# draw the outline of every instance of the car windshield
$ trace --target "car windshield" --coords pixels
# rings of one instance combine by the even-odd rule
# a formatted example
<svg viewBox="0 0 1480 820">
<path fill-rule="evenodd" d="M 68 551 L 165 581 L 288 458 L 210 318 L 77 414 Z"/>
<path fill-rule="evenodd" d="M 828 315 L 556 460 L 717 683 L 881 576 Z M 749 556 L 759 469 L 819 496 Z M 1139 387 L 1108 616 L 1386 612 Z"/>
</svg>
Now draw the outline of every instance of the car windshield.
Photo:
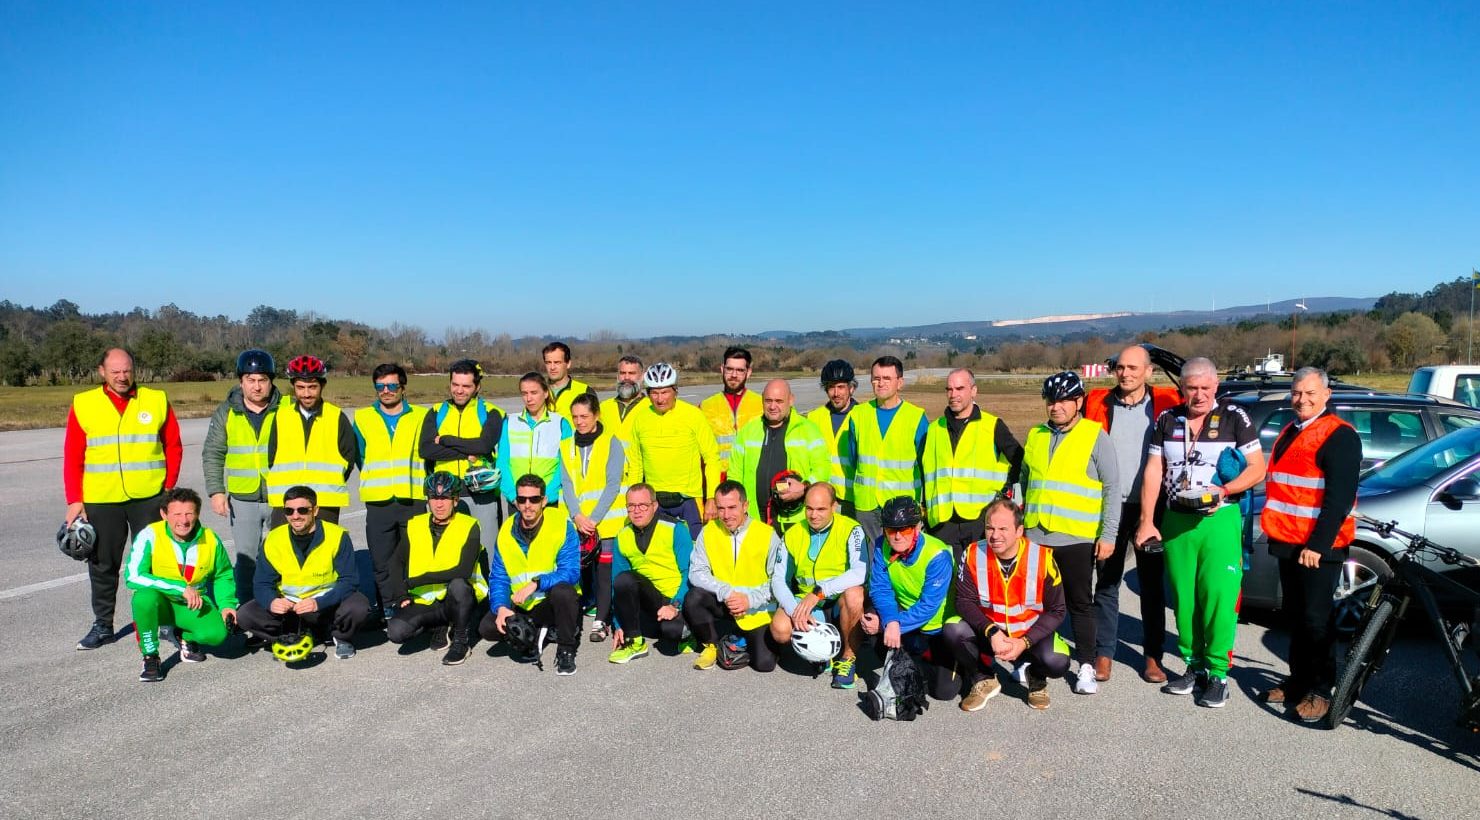
<svg viewBox="0 0 1480 820">
<path fill-rule="evenodd" d="M 1480 427 L 1469 427 L 1449 434 L 1417 447 L 1384 463 L 1366 474 L 1362 479 L 1363 487 L 1392 490 L 1428 483 L 1437 475 L 1480 454 Z"/>
</svg>

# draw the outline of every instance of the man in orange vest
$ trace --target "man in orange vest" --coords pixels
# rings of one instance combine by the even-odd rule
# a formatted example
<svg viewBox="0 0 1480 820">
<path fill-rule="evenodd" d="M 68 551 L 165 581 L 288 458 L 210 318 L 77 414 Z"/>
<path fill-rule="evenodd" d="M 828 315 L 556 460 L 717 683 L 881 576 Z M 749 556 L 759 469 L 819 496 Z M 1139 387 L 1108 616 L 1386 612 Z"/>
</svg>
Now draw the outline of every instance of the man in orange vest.
<svg viewBox="0 0 1480 820">
<path fill-rule="evenodd" d="M 1291 636 L 1289 654 L 1290 673 L 1286 680 L 1262 694 L 1265 703 L 1292 705 L 1301 722 L 1318 723 L 1329 711 L 1329 691 L 1334 679 L 1333 636 L 1329 628 L 1334 591 L 1355 530 L 1353 517 L 1362 453 L 1361 439 L 1352 425 L 1336 416 L 1327 406 L 1331 395 L 1327 373 L 1311 366 L 1296 371 L 1292 380 L 1291 405 L 1296 417 L 1276 438 L 1266 481 L 1266 502 L 1261 515 L 1261 526 L 1268 537 L 1270 553 L 1279 560 L 1284 610 L 1288 615 Z"/>
<path fill-rule="evenodd" d="M 1119 597 L 1127 556 L 1134 541 L 1135 525 L 1141 514 L 1141 480 L 1153 424 L 1160 414 L 1180 403 L 1182 397 L 1175 388 L 1149 385 L 1153 367 L 1146 349 L 1134 344 L 1119 352 L 1113 370 L 1117 383 L 1114 388 L 1096 388 L 1088 393 L 1084 409 L 1085 419 L 1102 423 L 1115 451 L 1120 481 L 1121 522 L 1129 522 L 1118 530 L 1113 552 L 1099 563 L 1094 590 L 1095 617 L 1097 622 L 1094 670 L 1097 681 L 1109 681 L 1113 660 L 1118 642 Z M 1149 683 L 1164 683 L 1167 677 L 1161 665 L 1166 637 L 1164 557 L 1160 551 L 1146 552 L 1137 547 L 1134 554 L 1138 573 L 1145 665 L 1141 676 Z"/>
<path fill-rule="evenodd" d="M 1031 542 L 1024 537 L 1023 511 L 1009 499 L 1000 497 L 986 506 L 986 538 L 965 548 L 955 586 L 956 609 L 962 620 L 948 623 L 942 632 L 970 686 L 959 707 L 967 712 L 980 710 L 1001 688 L 992 666 L 981 663 L 986 657 L 1011 664 L 1027 656 L 1028 705 L 1040 710 L 1048 708 L 1047 677 L 1065 675 L 1071 662 L 1065 645 L 1054 633 L 1068 613 L 1062 583 L 1050 549 Z"/>
</svg>

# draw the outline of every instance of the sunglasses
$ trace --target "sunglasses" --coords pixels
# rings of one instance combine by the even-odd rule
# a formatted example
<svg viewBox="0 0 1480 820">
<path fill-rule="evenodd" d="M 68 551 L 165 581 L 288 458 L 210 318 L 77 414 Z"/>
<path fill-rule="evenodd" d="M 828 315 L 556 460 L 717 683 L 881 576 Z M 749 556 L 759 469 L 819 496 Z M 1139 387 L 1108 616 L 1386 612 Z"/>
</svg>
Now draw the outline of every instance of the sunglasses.
<svg viewBox="0 0 1480 820">
<path fill-rule="evenodd" d="M 284 510 L 286 515 L 309 515 L 313 508 L 310 506 L 304 506 L 298 507 L 285 507 Z"/>
<path fill-rule="evenodd" d="M 516 495 L 515 499 L 515 503 L 519 505 L 533 505 L 538 503 L 543 497 L 538 495 L 530 496 L 520 495 Z"/>
<path fill-rule="evenodd" d="M 398 383 L 383 383 L 375 382 L 374 385 L 377 392 L 394 392 L 398 391 L 403 387 Z"/>
<path fill-rule="evenodd" d="M 897 528 L 889 527 L 883 527 L 883 531 L 887 534 L 902 534 L 914 531 L 914 527 Z"/>
</svg>

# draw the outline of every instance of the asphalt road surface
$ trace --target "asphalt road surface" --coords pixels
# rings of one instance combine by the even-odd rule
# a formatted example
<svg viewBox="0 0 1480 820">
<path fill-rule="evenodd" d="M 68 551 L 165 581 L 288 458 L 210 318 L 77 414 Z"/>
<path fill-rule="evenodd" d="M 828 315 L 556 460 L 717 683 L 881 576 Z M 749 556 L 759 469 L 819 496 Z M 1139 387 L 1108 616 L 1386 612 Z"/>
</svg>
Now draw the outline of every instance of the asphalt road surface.
<svg viewBox="0 0 1480 820">
<path fill-rule="evenodd" d="M 577 676 L 559 679 L 480 644 L 465 666 L 446 668 L 422 642 L 398 649 L 376 634 L 361 635 L 358 657 L 289 671 L 262 653 L 243 657 L 235 641 L 201 665 L 182 666 L 169 654 L 165 683 L 137 683 L 139 657 L 131 636 L 91 653 L 72 648 L 91 622 L 83 567 L 57 554 L 52 540 L 63 506 L 60 476 L 61 429 L 0 433 L 0 681 L 8 695 L 0 706 L 0 817 L 521 816 L 768 816 L 1243 817 L 1474 817 L 1480 814 L 1480 739 L 1452 727 L 1458 696 L 1433 643 L 1411 629 L 1346 726 L 1329 733 L 1294 724 L 1252 700 L 1283 669 L 1284 635 L 1251 623 L 1239 627 L 1232 702 L 1221 710 L 1204 709 L 1140 681 L 1134 572 L 1123 595 L 1121 647 L 1113 678 L 1094 696 L 1076 696 L 1065 681 L 1051 682 L 1052 709 L 1035 713 L 1013 683 L 975 715 L 939 702 L 916 723 L 872 723 L 857 709 L 857 694 L 832 690 L 788 661 L 775 674 L 691 670 L 689 658 L 654 655 L 621 667 L 604 661 L 609 647 L 583 643 Z M 186 451 L 182 485 L 199 487 L 204 419 L 182 422 Z M 817 386 L 798 380 L 799 406 L 820 402 Z M 345 517 L 356 537 L 363 513 Z M 124 593 L 116 622 L 129 624 Z M 681 391 L 693 401 L 714 387 Z M 230 534 L 208 511 L 204 522 Z"/>
</svg>

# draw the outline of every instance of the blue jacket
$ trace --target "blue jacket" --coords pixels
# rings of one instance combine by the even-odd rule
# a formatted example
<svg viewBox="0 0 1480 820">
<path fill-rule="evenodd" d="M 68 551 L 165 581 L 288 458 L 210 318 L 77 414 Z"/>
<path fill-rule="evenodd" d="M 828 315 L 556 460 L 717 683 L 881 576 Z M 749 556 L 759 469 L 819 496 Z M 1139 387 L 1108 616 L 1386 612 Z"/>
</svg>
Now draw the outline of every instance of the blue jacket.
<svg viewBox="0 0 1480 820">
<path fill-rule="evenodd" d="M 888 573 L 888 557 L 892 552 L 885 537 L 881 536 L 876 544 L 870 566 L 869 593 L 882 628 L 897 621 L 902 635 L 918 630 L 930 621 L 936 611 L 944 602 L 952 584 L 952 553 L 948 550 L 943 550 L 937 554 L 926 569 L 925 582 L 919 599 L 914 606 L 900 610 Z M 901 559 L 906 566 L 912 566 L 919 558 L 924 536 L 917 533 L 915 546 L 909 554 Z"/>
<path fill-rule="evenodd" d="M 573 524 L 567 521 L 564 541 L 558 552 L 555 570 L 537 577 L 538 589 L 545 592 L 562 583 L 578 586 L 580 579 L 580 558 L 578 534 Z M 513 609 L 510 578 L 496 540 L 487 548 L 490 559 L 489 590 L 489 601 L 490 611 L 495 613 L 502 607 Z M 527 554 L 529 543 L 518 524 L 516 516 L 508 520 L 504 526 L 510 530 L 516 543 Z"/>
</svg>

